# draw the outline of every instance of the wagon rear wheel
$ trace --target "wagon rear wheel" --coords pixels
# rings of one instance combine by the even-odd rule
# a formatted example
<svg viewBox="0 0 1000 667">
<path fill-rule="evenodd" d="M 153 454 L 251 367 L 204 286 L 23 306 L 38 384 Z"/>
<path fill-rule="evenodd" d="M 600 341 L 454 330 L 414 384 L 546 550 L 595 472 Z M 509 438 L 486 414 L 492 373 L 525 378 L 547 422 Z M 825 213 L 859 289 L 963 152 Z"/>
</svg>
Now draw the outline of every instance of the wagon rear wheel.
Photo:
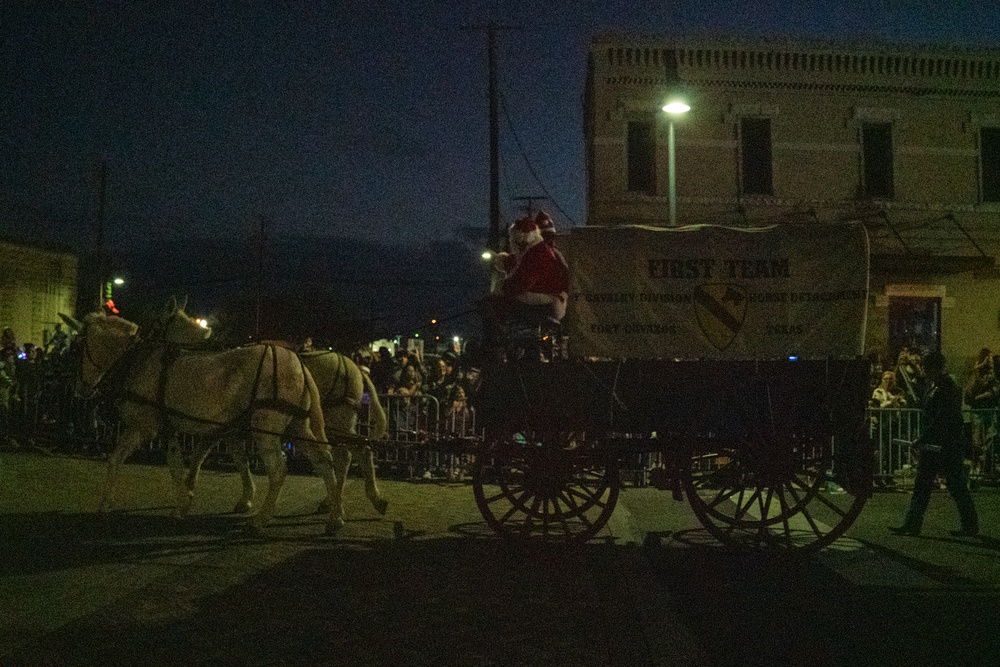
<svg viewBox="0 0 1000 667">
<path fill-rule="evenodd" d="M 741 410 L 738 402 L 730 402 L 727 423 L 720 430 L 707 418 L 696 424 L 689 438 L 690 464 L 684 475 L 686 492 L 690 506 L 704 527 L 727 546 L 780 553 L 793 557 L 810 554 L 832 544 L 850 528 L 870 496 L 870 484 L 839 484 L 837 472 L 849 464 L 857 468 L 857 460 L 848 461 L 844 452 L 839 452 L 832 437 L 811 431 L 806 435 L 778 426 L 772 416 L 756 414 L 752 418 Z M 865 477 L 854 469 L 853 478 Z"/>
<path fill-rule="evenodd" d="M 477 457 L 473 472 L 473 487 L 477 505 L 488 525 L 502 537 L 510 539 L 534 539 L 552 542 L 583 542 L 595 536 L 609 521 L 621 489 L 615 457 L 586 440 L 583 434 L 518 432 L 489 442 Z"/>
</svg>

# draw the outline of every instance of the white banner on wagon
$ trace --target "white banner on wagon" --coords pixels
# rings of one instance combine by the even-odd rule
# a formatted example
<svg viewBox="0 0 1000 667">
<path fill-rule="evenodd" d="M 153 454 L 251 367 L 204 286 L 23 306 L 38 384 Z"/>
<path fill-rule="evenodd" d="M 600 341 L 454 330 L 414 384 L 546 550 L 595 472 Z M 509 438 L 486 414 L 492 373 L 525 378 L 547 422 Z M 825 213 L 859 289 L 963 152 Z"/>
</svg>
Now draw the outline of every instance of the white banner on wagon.
<svg viewBox="0 0 1000 667">
<path fill-rule="evenodd" d="M 823 225 L 778 225 L 760 228 L 733 228 L 710 225 L 669 228 L 633 226 L 575 228 L 558 242 L 570 262 L 571 290 L 566 325 L 574 356 L 612 358 L 755 359 L 849 357 L 863 354 L 869 286 L 869 239 L 861 222 Z"/>
</svg>

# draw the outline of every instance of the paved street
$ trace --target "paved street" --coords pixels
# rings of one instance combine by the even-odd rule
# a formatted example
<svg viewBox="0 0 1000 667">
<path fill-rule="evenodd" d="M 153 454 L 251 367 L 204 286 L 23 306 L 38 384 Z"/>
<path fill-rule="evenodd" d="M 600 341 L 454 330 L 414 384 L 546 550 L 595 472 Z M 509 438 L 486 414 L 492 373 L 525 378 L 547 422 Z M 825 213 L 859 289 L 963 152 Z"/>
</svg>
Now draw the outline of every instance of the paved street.
<svg viewBox="0 0 1000 667">
<path fill-rule="evenodd" d="M 239 493 L 235 473 L 206 470 L 192 517 L 180 523 L 169 518 L 171 494 L 168 472 L 160 466 L 126 465 L 115 513 L 103 519 L 91 513 L 104 464 L 99 460 L 0 451 L 0 664 L 77 665 L 340 665 L 804 665 L 913 664 L 994 665 L 1000 663 L 997 610 L 1000 599 L 1000 494 L 994 488 L 976 491 L 986 538 L 954 540 L 946 532 L 958 522 L 947 494 L 934 494 L 923 538 L 889 536 L 884 526 L 898 523 L 909 497 L 903 493 L 877 493 L 846 538 L 808 563 L 793 567 L 723 551 L 699 526 L 687 506 L 654 489 L 627 489 L 603 538 L 578 549 L 509 546 L 491 535 L 477 511 L 469 484 L 382 482 L 390 507 L 384 518 L 369 508 L 359 481 L 348 483 L 348 524 L 335 539 L 323 536 L 323 518 L 312 513 L 323 486 L 316 477 L 290 475 L 279 505 L 279 518 L 262 538 L 243 532 L 244 518 L 227 513 Z"/>
</svg>

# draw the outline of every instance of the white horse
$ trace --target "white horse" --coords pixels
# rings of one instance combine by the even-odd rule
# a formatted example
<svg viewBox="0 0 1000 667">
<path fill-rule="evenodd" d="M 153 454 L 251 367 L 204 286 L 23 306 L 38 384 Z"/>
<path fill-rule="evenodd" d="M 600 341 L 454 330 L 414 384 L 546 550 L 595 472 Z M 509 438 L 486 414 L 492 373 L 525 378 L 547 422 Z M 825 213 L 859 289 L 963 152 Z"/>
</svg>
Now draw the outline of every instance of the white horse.
<svg viewBox="0 0 1000 667">
<path fill-rule="evenodd" d="M 319 507 L 319 512 L 329 512 L 337 529 L 344 525 L 343 493 L 352 457 L 357 456 L 364 477 L 366 497 L 380 514 L 386 514 L 388 504 L 378 486 L 375 472 L 374 455 L 370 442 L 382 439 L 387 431 L 387 417 L 371 379 L 347 356 L 329 351 L 302 352 L 299 357 L 312 376 L 318 388 L 325 426 L 325 433 L 331 446 L 336 489 Z M 172 473 L 180 491 L 184 515 L 191 504 L 202 464 L 217 441 L 201 438 L 197 443 L 186 476 L 183 470 L 182 456 L 174 441 L 168 449 Z M 172 300 L 157 329 L 165 341 L 181 344 L 198 340 L 200 325 Z M 233 512 L 249 512 L 252 508 L 256 490 L 244 441 L 240 438 L 228 438 L 229 445 L 234 454 L 242 482 L 242 496 L 235 505 Z M 370 430 L 366 438 L 359 436 L 357 427 L 366 389 L 368 394 Z"/>
<path fill-rule="evenodd" d="M 327 437 L 334 448 L 334 458 L 339 492 L 334 495 L 334 501 L 340 504 L 330 509 L 333 515 L 343 517 L 344 513 L 342 503 L 343 489 L 353 455 L 357 457 L 365 483 L 366 497 L 380 514 L 386 514 L 388 504 L 377 485 L 373 450 L 369 442 L 381 440 L 387 432 L 388 419 L 370 377 L 347 356 L 331 351 L 313 351 L 299 354 L 300 358 L 313 375 L 320 392 Z M 366 390 L 368 395 L 370 430 L 366 439 L 359 437 L 357 426 Z"/>
<path fill-rule="evenodd" d="M 162 340 L 139 340 L 137 325 L 119 317 L 96 313 L 86 317 L 82 335 L 81 384 L 92 392 L 99 391 L 115 403 L 121 425 L 101 491 L 99 511 L 106 512 L 112 505 L 116 479 L 121 465 L 136 448 L 159 435 L 189 434 L 213 441 L 229 433 L 248 433 L 265 463 L 268 476 L 268 494 L 250 525 L 260 529 L 270 521 L 287 471 L 281 444 L 290 439 L 307 457 L 326 484 L 328 501 L 334 509 L 336 484 L 331 449 L 325 438 L 325 427 L 318 391 L 311 374 L 292 351 L 272 345 L 255 345 L 222 352 L 194 352 L 182 350 Z M 326 531 L 332 535 L 342 524 L 342 517 L 335 517 L 331 508 Z M 181 514 L 190 504 L 191 494 L 179 496 Z"/>
</svg>

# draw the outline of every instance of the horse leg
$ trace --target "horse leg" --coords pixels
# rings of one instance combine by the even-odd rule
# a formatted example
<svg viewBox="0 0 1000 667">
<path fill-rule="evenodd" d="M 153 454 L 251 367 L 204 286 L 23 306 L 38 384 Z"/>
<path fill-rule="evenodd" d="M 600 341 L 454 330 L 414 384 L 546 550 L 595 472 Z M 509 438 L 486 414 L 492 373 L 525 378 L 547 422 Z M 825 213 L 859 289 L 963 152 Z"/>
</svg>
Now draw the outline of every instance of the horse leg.
<svg viewBox="0 0 1000 667">
<path fill-rule="evenodd" d="M 241 499 L 234 505 L 233 513 L 249 513 L 252 509 L 256 488 L 251 471 L 248 450 L 245 440 L 240 440 L 233 442 L 234 456 L 234 461 L 236 466 L 240 473 L 243 491 Z"/>
<path fill-rule="evenodd" d="M 139 429 L 128 429 L 122 431 L 116 440 L 115 446 L 109 458 L 103 482 L 100 491 L 100 499 L 98 503 L 98 513 L 108 513 L 113 502 L 116 483 L 120 468 L 124 462 L 139 446 L 145 439 L 144 435 Z"/>
<path fill-rule="evenodd" d="M 373 450 L 368 445 L 355 450 L 359 460 L 362 473 L 364 477 L 366 496 L 374 508 L 382 515 L 386 514 L 388 502 L 382 494 L 377 484 Z"/>
<path fill-rule="evenodd" d="M 257 448 L 265 464 L 268 477 L 268 488 L 266 497 L 258 511 L 251 519 L 251 528 L 258 532 L 271 521 L 278 498 L 287 473 L 287 466 L 284 452 L 282 451 L 280 439 L 272 436 L 256 437 Z"/>
<path fill-rule="evenodd" d="M 201 462 L 208 453 L 208 449 L 199 440 L 192 455 L 191 467 L 192 471 L 185 475 L 184 466 L 184 454 L 181 450 L 180 438 L 174 432 L 167 439 L 167 465 L 170 470 L 170 477 L 174 482 L 174 490 L 177 495 L 177 502 L 172 513 L 175 518 L 185 517 L 191 509 L 191 504 L 194 500 L 194 485 L 192 481 L 192 473 L 196 480 L 198 474 L 194 467 L 201 467 Z"/>
<path fill-rule="evenodd" d="M 337 459 L 329 446 L 318 446 L 314 443 L 299 443 L 300 451 L 304 452 L 309 459 L 315 473 L 323 479 L 327 493 L 326 499 L 320 503 L 320 512 L 329 514 L 326 532 L 329 536 L 335 534 L 345 525 L 342 500 L 343 486 L 342 478 L 334 472 L 338 464 Z"/>
</svg>

